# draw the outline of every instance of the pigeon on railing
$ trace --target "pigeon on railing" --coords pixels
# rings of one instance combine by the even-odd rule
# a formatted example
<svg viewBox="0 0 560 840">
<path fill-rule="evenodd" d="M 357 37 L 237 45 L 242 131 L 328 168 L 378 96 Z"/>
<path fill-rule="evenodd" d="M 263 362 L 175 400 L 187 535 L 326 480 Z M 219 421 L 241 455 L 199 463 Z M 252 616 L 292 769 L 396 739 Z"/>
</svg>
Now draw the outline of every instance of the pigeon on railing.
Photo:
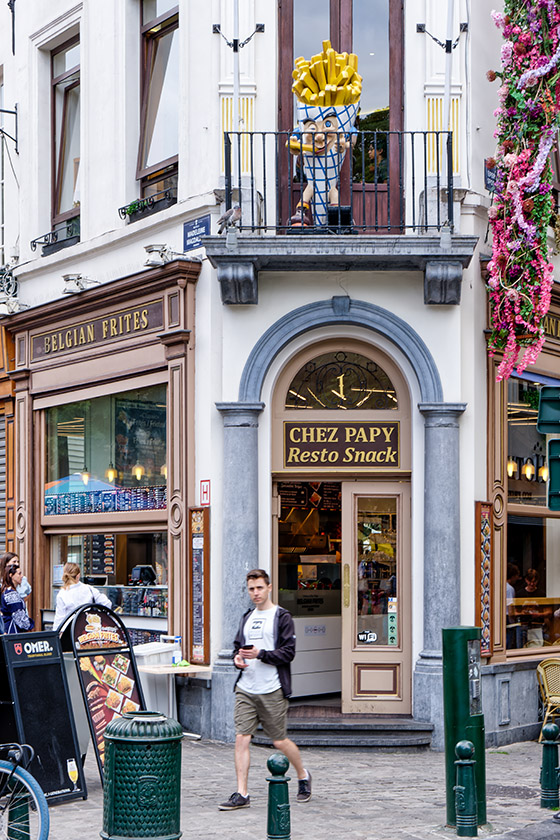
<svg viewBox="0 0 560 840">
<path fill-rule="evenodd" d="M 222 215 L 218 220 L 218 234 L 222 234 L 226 228 L 236 226 L 237 222 L 241 220 L 241 208 L 239 204 L 236 204 Z"/>
</svg>

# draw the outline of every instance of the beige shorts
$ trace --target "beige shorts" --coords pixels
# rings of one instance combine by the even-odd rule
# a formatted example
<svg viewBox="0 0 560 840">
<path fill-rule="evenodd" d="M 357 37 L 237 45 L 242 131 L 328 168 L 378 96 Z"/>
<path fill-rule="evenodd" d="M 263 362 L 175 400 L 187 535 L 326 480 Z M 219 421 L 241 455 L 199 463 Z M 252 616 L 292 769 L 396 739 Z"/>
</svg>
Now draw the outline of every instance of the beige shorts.
<svg viewBox="0 0 560 840">
<path fill-rule="evenodd" d="M 287 712 L 289 704 L 281 689 L 264 695 L 248 694 L 236 687 L 234 719 L 236 734 L 253 735 L 259 723 L 261 724 L 265 733 L 272 741 L 283 740 L 287 737 Z"/>
</svg>

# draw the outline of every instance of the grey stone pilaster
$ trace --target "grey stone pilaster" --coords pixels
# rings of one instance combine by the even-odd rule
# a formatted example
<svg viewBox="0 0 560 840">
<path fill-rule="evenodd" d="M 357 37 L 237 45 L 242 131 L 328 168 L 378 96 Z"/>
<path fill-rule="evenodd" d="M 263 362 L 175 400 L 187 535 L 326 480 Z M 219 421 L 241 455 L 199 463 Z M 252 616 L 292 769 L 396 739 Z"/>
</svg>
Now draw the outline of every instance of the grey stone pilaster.
<svg viewBox="0 0 560 840">
<path fill-rule="evenodd" d="M 231 659 L 232 645 L 240 618 L 247 605 L 246 572 L 259 566 L 258 549 L 258 417 L 265 405 L 260 403 L 218 403 L 217 408 L 221 412 L 224 426 L 223 445 L 223 479 L 222 488 L 223 506 L 222 597 L 221 619 L 222 629 L 222 648 L 213 666 L 212 687 L 212 738 L 223 741 L 233 741 L 233 687 L 237 674 Z"/>
<path fill-rule="evenodd" d="M 423 649 L 415 666 L 413 718 L 434 723 L 432 747 L 437 750 L 443 749 L 442 632 L 443 627 L 457 626 L 460 622 L 460 474 L 459 451 L 459 419 L 466 408 L 466 404 L 423 403 L 418 406 L 425 419 L 424 546 L 424 630 Z"/>
</svg>

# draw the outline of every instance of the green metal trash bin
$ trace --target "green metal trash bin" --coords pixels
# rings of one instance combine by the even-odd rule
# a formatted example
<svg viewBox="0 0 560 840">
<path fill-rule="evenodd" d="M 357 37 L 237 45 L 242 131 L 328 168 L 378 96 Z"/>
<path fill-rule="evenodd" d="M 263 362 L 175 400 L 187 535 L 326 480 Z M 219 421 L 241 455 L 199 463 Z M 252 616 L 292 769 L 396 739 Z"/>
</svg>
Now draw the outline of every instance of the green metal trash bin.
<svg viewBox="0 0 560 840">
<path fill-rule="evenodd" d="M 105 732 L 104 796 L 103 829 L 100 833 L 104 840 L 151 838 L 158 840 L 176 840 L 181 836 L 180 825 L 180 789 L 182 728 L 178 722 L 157 712 L 142 711 L 125 714 L 109 723 Z"/>
</svg>

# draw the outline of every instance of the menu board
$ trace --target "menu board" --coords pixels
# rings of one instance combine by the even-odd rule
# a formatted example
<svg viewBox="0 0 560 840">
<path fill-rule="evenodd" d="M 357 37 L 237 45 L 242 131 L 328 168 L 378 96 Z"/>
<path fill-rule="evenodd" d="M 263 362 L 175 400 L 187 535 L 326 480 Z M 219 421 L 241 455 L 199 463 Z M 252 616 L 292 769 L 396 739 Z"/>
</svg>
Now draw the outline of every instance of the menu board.
<svg viewBox="0 0 560 840">
<path fill-rule="evenodd" d="M 79 661 L 82 682 L 85 688 L 86 702 L 93 726 L 95 741 L 101 762 L 104 763 L 104 734 L 106 726 L 110 721 L 126 712 L 135 712 L 142 708 L 136 682 L 129 674 L 131 670 L 130 654 L 120 653 L 97 654 L 93 656 L 80 656 Z"/>
<path fill-rule="evenodd" d="M 209 508 L 205 506 L 200 508 L 190 508 L 189 516 L 190 582 L 191 647 L 190 654 L 190 662 L 198 664 L 209 664 L 209 629 L 208 625 L 209 585 Z"/>
<path fill-rule="evenodd" d="M 74 613 L 70 627 L 74 653 L 77 660 L 78 671 L 99 769 L 102 777 L 104 761 L 104 735 L 107 724 L 116 717 L 120 717 L 127 712 L 134 712 L 145 709 L 145 705 L 133 651 L 126 628 L 112 611 L 100 605 L 86 605 Z"/>
<path fill-rule="evenodd" d="M 53 490 L 45 494 L 44 501 L 44 512 L 45 516 L 106 512 L 121 512 L 143 510 L 165 509 L 167 505 L 166 490 L 166 484 L 161 485 L 134 487 L 120 487 L 108 490 L 103 490 L 57 493 Z"/>
<path fill-rule="evenodd" d="M 96 575 L 110 575 L 115 573 L 115 539 L 114 535 L 93 534 L 95 535 L 87 535 L 83 537 L 84 549 L 84 561 L 87 574 Z"/>
<path fill-rule="evenodd" d="M 325 511 L 341 511 L 341 482 L 281 482 L 278 486 L 282 507 L 307 508 L 311 507 Z"/>
</svg>

